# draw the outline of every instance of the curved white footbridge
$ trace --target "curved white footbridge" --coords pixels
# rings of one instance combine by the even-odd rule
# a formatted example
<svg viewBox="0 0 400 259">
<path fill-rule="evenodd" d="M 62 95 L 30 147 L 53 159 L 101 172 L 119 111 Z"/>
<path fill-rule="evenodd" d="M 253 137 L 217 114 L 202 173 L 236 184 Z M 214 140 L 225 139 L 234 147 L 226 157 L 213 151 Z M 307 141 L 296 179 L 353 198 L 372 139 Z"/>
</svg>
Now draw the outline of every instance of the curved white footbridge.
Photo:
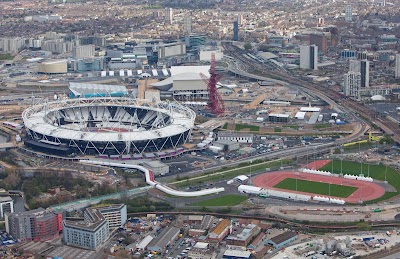
<svg viewBox="0 0 400 259">
<path fill-rule="evenodd" d="M 102 165 L 111 167 L 115 167 L 131 169 L 136 169 L 144 173 L 147 184 L 154 187 L 159 190 L 167 194 L 182 197 L 193 197 L 202 196 L 206 195 L 219 193 L 225 191 L 225 189 L 221 187 L 222 188 L 213 188 L 190 192 L 175 190 L 169 187 L 164 184 L 155 181 L 153 172 L 145 167 L 138 165 L 122 163 L 91 160 L 81 160 L 78 162 L 89 164 Z"/>
</svg>

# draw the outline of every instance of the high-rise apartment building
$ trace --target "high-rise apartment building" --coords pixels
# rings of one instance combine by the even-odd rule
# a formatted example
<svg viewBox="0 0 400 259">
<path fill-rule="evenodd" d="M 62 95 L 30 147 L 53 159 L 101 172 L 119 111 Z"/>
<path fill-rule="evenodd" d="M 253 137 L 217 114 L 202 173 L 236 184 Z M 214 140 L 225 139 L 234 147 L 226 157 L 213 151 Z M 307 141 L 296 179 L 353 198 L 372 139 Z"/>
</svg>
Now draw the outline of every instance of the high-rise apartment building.
<svg viewBox="0 0 400 259">
<path fill-rule="evenodd" d="M 361 87 L 369 87 L 369 68 L 370 64 L 368 60 L 350 60 L 349 67 L 349 72 L 353 72 L 360 73 L 361 75 Z"/>
<path fill-rule="evenodd" d="M 12 198 L 9 196 L 5 197 L 0 197 L 0 218 L 4 218 L 5 213 L 13 213 L 14 211 L 14 204 Z"/>
<path fill-rule="evenodd" d="M 234 20 L 233 27 L 233 41 L 238 41 L 239 39 L 239 24 L 237 20 L 235 22 Z"/>
<path fill-rule="evenodd" d="M 185 16 L 183 20 L 183 26 L 184 32 L 188 34 L 192 33 L 192 18 L 188 16 Z"/>
<path fill-rule="evenodd" d="M 6 213 L 5 218 L 6 232 L 13 236 L 15 238 L 22 241 L 44 241 L 52 239 L 59 236 L 59 234 L 62 229 L 62 215 L 58 213 L 51 210 L 46 210 L 42 208 L 18 213 Z"/>
<path fill-rule="evenodd" d="M 395 67 L 395 78 L 400 78 L 400 54 L 396 54 Z"/>
<path fill-rule="evenodd" d="M 0 51 L 7 52 L 15 53 L 22 49 L 25 45 L 25 39 L 23 38 L 17 37 L 15 38 L 0 38 Z"/>
<path fill-rule="evenodd" d="M 350 22 L 352 21 L 352 6 L 350 5 L 346 5 L 345 8 L 345 21 Z"/>
<path fill-rule="evenodd" d="M 97 209 L 104 217 L 108 222 L 109 227 L 109 231 L 110 233 L 116 229 L 122 226 L 126 223 L 127 219 L 127 206 L 124 204 L 116 204 L 118 205 L 114 205 L 99 207 L 97 207 Z"/>
<path fill-rule="evenodd" d="M 173 22 L 173 9 L 171 8 L 166 8 L 165 11 L 165 23 L 170 24 L 174 23 Z"/>
<path fill-rule="evenodd" d="M 63 221 L 63 230 L 64 242 L 69 245 L 91 250 L 96 250 L 99 248 L 108 240 L 110 232 L 109 231 L 109 226 L 108 222 L 98 209 L 91 208 L 87 208 L 84 213 L 84 218 L 80 220 L 75 220 L 67 219 Z"/>
<path fill-rule="evenodd" d="M 318 65 L 318 46 L 314 45 L 307 45 L 303 46 L 300 46 L 300 69 L 308 69 L 317 70 L 318 68 L 317 63 Z"/>
<path fill-rule="evenodd" d="M 91 58 L 95 56 L 95 45 L 84 45 L 80 46 L 77 46 L 72 49 L 72 56 L 75 58 Z"/>
<path fill-rule="evenodd" d="M 361 73 L 357 72 L 349 72 L 344 75 L 344 95 L 347 96 L 355 97 L 357 99 L 361 98 L 360 97 L 361 77 Z"/>
</svg>

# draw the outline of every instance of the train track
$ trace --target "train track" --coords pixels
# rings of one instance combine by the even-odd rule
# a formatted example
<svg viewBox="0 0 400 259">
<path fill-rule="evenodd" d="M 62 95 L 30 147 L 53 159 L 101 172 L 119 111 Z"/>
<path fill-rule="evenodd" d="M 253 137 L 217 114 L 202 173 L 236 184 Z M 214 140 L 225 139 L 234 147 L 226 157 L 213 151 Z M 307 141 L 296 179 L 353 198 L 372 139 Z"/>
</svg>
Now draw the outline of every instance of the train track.
<svg viewBox="0 0 400 259">
<path fill-rule="evenodd" d="M 165 214 L 174 215 L 210 215 L 223 218 L 231 218 L 252 219 L 269 221 L 276 222 L 289 225 L 294 227 L 298 227 L 311 229 L 334 230 L 344 231 L 349 230 L 359 229 L 359 225 L 358 227 L 357 224 L 344 226 L 339 224 L 329 225 L 305 224 L 285 219 L 270 216 L 252 215 L 245 215 L 231 214 L 212 212 L 190 211 L 169 211 L 165 212 L 148 212 L 128 213 L 128 217 L 135 217 L 150 214 L 167 215 Z M 371 228 L 387 228 L 398 227 L 400 226 L 400 222 L 395 222 L 391 223 L 370 223 Z"/>
<path fill-rule="evenodd" d="M 346 97 L 340 93 L 332 89 L 308 82 L 298 78 L 294 78 L 287 74 L 277 71 L 266 70 L 261 64 L 255 63 L 257 61 L 251 62 L 242 56 L 243 51 L 238 48 L 228 44 L 223 44 L 223 47 L 233 56 L 243 63 L 260 71 L 267 77 L 275 78 L 293 85 L 309 90 L 334 102 L 352 111 L 382 130 L 384 132 L 392 136 L 397 143 L 400 143 L 400 130 L 399 125 L 386 117 L 380 117 L 377 112 L 374 111 L 352 99 Z"/>
</svg>

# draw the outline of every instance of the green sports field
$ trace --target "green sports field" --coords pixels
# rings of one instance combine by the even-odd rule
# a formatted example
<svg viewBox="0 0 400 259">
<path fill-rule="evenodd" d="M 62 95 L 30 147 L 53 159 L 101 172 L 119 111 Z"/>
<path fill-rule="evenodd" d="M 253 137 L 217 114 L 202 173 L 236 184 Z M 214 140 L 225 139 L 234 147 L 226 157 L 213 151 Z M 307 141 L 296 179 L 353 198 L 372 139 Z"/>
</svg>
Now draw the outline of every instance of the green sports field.
<svg viewBox="0 0 400 259">
<path fill-rule="evenodd" d="M 297 180 L 297 191 L 310 193 L 322 195 L 329 195 L 329 187 L 330 189 L 330 196 L 345 198 L 349 196 L 359 188 L 348 186 L 338 185 L 334 184 L 330 184 L 330 188 L 328 183 L 321 182 L 317 182 L 305 180 Z M 287 178 L 275 185 L 274 187 L 277 188 L 296 191 L 296 179 L 292 178 Z"/>
<path fill-rule="evenodd" d="M 319 169 L 332 172 L 332 164 L 333 166 L 333 173 L 340 174 L 340 173 L 347 174 L 358 175 L 362 173 L 366 176 L 369 176 L 376 180 L 385 181 L 385 170 L 386 172 L 386 178 L 389 184 L 393 186 L 398 192 L 385 192 L 385 195 L 375 200 L 367 202 L 372 203 L 384 200 L 395 196 L 400 193 L 400 174 L 393 168 L 387 166 L 387 172 L 386 167 L 382 164 L 374 165 L 370 165 L 368 170 L 368 165 L 364 163 L 361 166 L 361 163 L 350 161 L 345 161 L 341 164 L 341 160 L 334 160 L 330 163 Z"/>
</svg>

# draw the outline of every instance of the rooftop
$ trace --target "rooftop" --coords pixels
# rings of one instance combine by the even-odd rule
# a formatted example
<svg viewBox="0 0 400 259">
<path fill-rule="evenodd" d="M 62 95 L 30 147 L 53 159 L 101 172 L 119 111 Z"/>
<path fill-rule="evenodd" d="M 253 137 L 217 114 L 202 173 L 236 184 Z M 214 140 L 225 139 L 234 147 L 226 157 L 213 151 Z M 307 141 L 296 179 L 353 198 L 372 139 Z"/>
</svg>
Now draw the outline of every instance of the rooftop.
<svg viewBox="0 0 400 259">
<path fill-rule="evenodd" d="M 288 232 L 285 232 L 274 237 L 270 239 L 273 243 L 278 244 L 280 244 L 285 241 L 289 239 L 295 237 L 293 236 L 297 236 L 297 234 L 296 233 L 291 231 L 286 231 Z"/>
<path fill-rule="evenodd" d="M 70 227 L 76 228 L 89 231 L 94 232 L 100 227 L 107 223 L 107 222 L 104 217 L 100 212 L 98 209 L 92 208 L 87 208 L 84 214 L 88 216 L 84 219 L 80 218 L 81 219 L 68 219 L 64 220 L 64 225 Z"/>
<path fill-rule="evenodd" d="M 222 234 L 225 229 L 231 225 L 231 224 L 230 220 L 226 219 L 224 219 L 220 221 L 217 225 L 212 232 L 213 233 L 219 236 L 220 235 Z"/>
</svg>

